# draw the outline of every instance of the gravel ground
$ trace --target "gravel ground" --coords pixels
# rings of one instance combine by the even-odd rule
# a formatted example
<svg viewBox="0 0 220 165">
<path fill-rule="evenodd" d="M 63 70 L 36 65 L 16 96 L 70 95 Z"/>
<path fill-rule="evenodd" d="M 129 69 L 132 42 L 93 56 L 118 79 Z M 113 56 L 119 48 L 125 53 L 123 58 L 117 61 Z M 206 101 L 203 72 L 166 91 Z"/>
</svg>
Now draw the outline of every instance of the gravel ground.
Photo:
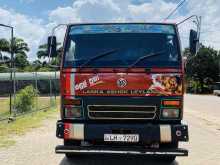
<svg viewBox="0 0 220 165">
<path fill-rule="evenodd" d="M 6 149 L 0 149 L 0 164 L 3 165 L 58 165 L 56 164 L 65 165 L 114 165 L 120 165 L 122 164 L 133 165 L 131 164 L 140 165 L 146 164 L 151 165 L 166 165 L 166 164 L 147 159 L 143 157 L 132 156 L 107 156 L 109 155 L 100 156 L 96 155 L 72 160 L 68 160 L 62 155 L 58 155 L 54 153 L 55 146 L 63 142 L 55 137 L 55 123 L 57 119 L 55 117 L 49 121 L 45 121 L 43 126 L 32 131 L 28 132 L 24 136 L 16 137 L 17 144 Z M 189 149 L 189 157 L 178 157 L 176 161 L 171 165 L 220 165 L 220 119 L 218 119 L 220 115 L 220 97 L 210 96 L 202 96 L 186 95 L 185 100 L 185 120 L 189 123 L 190 143 L 182 143 L 181 146 Z"/>
</svg>

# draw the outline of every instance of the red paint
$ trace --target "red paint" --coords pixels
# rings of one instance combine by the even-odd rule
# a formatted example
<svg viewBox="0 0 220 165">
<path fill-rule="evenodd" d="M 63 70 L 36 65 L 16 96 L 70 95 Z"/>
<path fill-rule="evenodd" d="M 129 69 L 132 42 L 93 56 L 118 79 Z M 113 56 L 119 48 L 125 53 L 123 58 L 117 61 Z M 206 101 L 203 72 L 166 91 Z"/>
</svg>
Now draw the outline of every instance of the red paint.
<svg viewBox="0 0 220 165">
<path fill-rule="evenodd" d="M 64 139 L 69 139 L 70 131 L 71 131 L 70 126 L 70 124 L 66 123 L 64 123 Z M 69 131 L 69 132 L 68 133 L 68 131 Z"/>
<path fill-rule="evenodd" d="M 70 87 L 71 83 L 70 85 L 71 82 L 70 81 L 71 69 L 66 69 L 67 72 L 63 73 L 62 72 L 60 76 L 61 82 L 61 94 L 66 95 L 71 95 L 71 85 Z"/>
<path fill-rule="evenodd" d="M 146 70 L 142 68 L 133 68 L 128 71 L 127 69 L 123 68 L 115 68 L 117 69 L 109 68 L 92 69 L 86 68 L 82 68 L 84 69 L 79 69 L 75 70 L 74 74 L 75 78 L 75 82 L 71 82 L 70 75 L 73 74 L 73 70 L 69 69 L 65 69 L 64 76 L 65 74 L 64 85 L 64 89 L 63 94 L 67 96 L 72 94 L 70 89 L 71 85 L 74 87 L 76 96 L 181 96 L 183 93 L 183 89 L 182 78 L 181 70 L 177 69 L 169 68 L 152 68 L 147 73 Z M 127 83 L 123 86 L 118 85 L 118 81 L 121 79 Z"/>
</svg>

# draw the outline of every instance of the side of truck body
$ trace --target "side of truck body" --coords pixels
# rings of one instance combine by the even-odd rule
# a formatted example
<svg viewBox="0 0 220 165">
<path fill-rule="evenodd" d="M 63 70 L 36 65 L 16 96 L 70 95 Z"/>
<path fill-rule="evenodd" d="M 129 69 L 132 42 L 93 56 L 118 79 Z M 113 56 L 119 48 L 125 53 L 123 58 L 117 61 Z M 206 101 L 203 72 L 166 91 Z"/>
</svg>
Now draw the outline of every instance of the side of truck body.
<svg viewBox="0 0 220 165">
<path fill-rule="evenodd" d="M 152 23 L 109 23 L 107 24 L 78 24 L 68 25 L 64 45 L 64 54 L 62 58 L 61 75 L 61 119 L 57 123 L 57 137 L 64 139 L 64 145 L 56 146 L 56 153 L 65 153 L 68 157 L 77 154 L 101 153 L 122 154 L 158 155 L 172 161 L 177 156 L 187 156 L 188 150 L 178 148 L 179 141 L 188 141 L 188 128 L 186 124 L 182 124 L 183 112 L 183 101 L 184 85 L 183 81 L 184 75 L 179 37 L 176 24 Z"/>
</svg>

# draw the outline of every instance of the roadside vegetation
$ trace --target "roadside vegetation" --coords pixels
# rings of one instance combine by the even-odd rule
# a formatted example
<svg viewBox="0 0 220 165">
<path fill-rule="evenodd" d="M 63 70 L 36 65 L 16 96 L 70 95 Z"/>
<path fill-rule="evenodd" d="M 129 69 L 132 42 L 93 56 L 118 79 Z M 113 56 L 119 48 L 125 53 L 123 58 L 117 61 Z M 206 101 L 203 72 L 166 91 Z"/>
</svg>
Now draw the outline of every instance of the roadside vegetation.
<svg viewBox="0 0 220 165">
<path fill-rule="evenodd" d="M 18 136 L 23 135 L 27 132 L 31 131 L 31 129 L 39 127 L 42 125 L 44 120 L 49 119 L 56 117 L 57 111 L 58 113 L 57 109 L 49 109 L 51 110 L 44 111 L 40 111 L 28 114 L 24 115 L 26 116 L 19 117 L 14 121 L 9 123 L 5 122 L 1 122 L 0 125 L 0 148 L 4 147 L 8 147 L 15 144 L 16 142 L 15 137 Z"/>
<path fill-rule="evenodd" d="M 38 92 L 32 85 L 28 85 L 30 86 L 26 86 L 23 90 L 22 88 L 16 95 L 15 105 L 14 106 L 16 110 L 20 113 L 24 113 L 30 111 L 32 111 L 36 105 L 35 106 L 36 102 L 36 97 L 38 97 Z"/>
<path fill-rule="evenodd" d="M 15 105 L 14 106 L 17 112 L 16 113 L 16 120 L 13 119 L 15 118 L 11 118 L 11 120 L 4 120 L 0 122 L 0 148 L 4 147 L 8 147 L 16 143 L 15 139 L 14 137 L 22 135 L 34 128 L 41 126 L 44 120 L 51 118 L 56 117 L 57 112 L 58 112 L 56 108 L 50 108 L 52 103 L 49 101 L 51 101 L 49 97 L 38 97 L 38 91 L 35 90 L 31 84 L 30 86 L 26 86 L 25 88 L 20 90 L 16 95 Z M 4 101 L 4 105 L 1 104 L 1 109 L 0 114 L 2 118 L 10 116 L 7 108 L 9 108 L 9 99 L 1 99 L 1 102 Z M 36 109 L 36 102 L 38 105 L 38 109 Z M 11 115 L 14 116 L 14 113 Z M 55 105 L 54 103 L 54 107 L 56 107 Z M 58 98 L 57 101 L 59 101 Z M 3 107 L 3 112 L 2 110 Z M 39 109 L 42 108 L 44 109 Z"/>
<path fill-rule="evenodd" d="M 3 118 L 8 117 L 10 112 L 9 111 L 10 106 L 9 108 L 10 104 L 9 106 L 9 98 L 0 98 L 0 103 L 1 107 L 0 112 L 0 119 Z"/>
<path fill-rule="evenodd" d="M 208 94 L 213 92 L 213 89 L 215 82 L 220 81 L 220 51 L 218 51 L 210 47 L 207 47 L 203 45 L 201 45 L 200 49 L 197 55 L 192 55 L 190 54 L 188 49 L 185 49 L 184 54 L 187 60 L 186 61 L 186 73 L 187 83 L 186 81 L 187 87 L 187 92 L 189 93 L 202 94 Z"/>
</svg>

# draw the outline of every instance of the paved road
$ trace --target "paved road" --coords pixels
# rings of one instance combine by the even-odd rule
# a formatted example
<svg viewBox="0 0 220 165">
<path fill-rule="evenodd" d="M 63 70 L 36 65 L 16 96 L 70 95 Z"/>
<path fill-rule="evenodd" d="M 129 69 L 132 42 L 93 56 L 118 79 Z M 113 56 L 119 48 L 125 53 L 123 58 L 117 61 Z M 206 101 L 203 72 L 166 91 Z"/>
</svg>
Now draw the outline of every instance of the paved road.
<svg viewBox="0 0 220 165">
<path fill-rule="evenodd" d="M 90 156 L 83 159 L 77 159 L 69 161 L 62 155 L 58 155 L 54 154 L 54 146 L 63 142 L 55 138 L 55 126 L 56 116 L 53 120 L 45 122 L 43 127 L 34 130 L 21 137 L 17 137 L 17 144 L 5 150 L 0 149 L 0 164 L 3 165 L 50 165 L 116 165 L 124 165 L 122 164 L 131 165 L 166 165 L 166 164 L 152 160 L 147 159 L 143 157 L 111 156 Z M 180 157 L 171 165 L 220 165 L 220 117 L 220 97 L 210 96 L 206 96 L 186 95 L 185 100 L 185 120 L 189 123 L 190 138 L 190 142 L 181 144 L 182 147 L 188 148 L 190 152 L 188 157 Z"/>
</svg>

